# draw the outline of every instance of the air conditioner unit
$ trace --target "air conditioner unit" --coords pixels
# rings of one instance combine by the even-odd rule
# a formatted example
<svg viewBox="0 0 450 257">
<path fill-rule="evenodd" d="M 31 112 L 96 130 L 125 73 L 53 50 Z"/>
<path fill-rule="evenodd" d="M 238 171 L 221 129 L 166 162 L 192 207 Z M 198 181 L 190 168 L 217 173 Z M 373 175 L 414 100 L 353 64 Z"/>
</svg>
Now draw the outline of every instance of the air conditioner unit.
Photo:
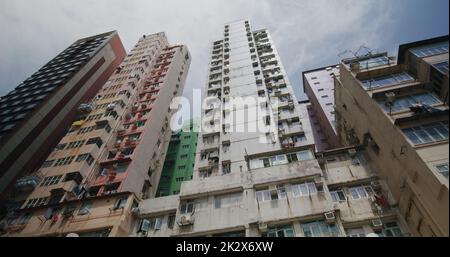
<svg viewBox="0 0 450 257">
<path fill-rule="evenodd" d="M 109 104 L 106 109 L 107 110 L 113 110 L 115 108 L 115 104 Z"/>
<path fill-rule="evenodd" d="M 194 220 L 192 216 L 188 215 L 184 215 L 180 217 L 179 224 L 181 226 L 188 226 L 193 224 L 194 222 Z"/>
<path fill-rule="evenodd" d="M 267 232 L 268 228 L 267 223 L 263 222 L 259 222 L 258 224 L 258 228 L 260 232 L 264 233 Z"/>
<path fill-rule="evenodd" d="M 376 219 L 371 220 L 371 223 L 372 227 L 375 231 L 380 230 L 382 229 L 383 225 L 382 221 L 380 221 L 382 220 L 378 218 Z"/>
<path fill-rule="evenodd" d="M 325 218 L 327 223 L 332 224 L 330 223 L 335 223 L 336 219 L 334 212 L 332 211 L 333 212 L 328 212 L 324 213 Z"/>
<path fill-rule="evenodd" d="M 349 149 L 348 152 L 350 156 L 351 157 L 355 157 L 356 155 L 356 150 L 354 149 Z"/>
</svg>

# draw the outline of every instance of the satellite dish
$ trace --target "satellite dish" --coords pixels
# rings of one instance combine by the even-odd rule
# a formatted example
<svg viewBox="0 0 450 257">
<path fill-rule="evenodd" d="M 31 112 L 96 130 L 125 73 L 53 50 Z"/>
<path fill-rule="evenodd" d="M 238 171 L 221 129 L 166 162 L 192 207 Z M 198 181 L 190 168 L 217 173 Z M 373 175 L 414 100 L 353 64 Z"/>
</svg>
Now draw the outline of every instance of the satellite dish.
<svg viewBox="0 0 450 257">
<path fill-rule="evenodd" d="M 70 233 L 65 236 L 67 237 L 79 237 L 79 235 L 75 233 Z"/>
<path fill-rule="evenodd" d="M 375 233 L 370 233 L 365 236 L 367 237 L 380 237 Z"/>
</svg>

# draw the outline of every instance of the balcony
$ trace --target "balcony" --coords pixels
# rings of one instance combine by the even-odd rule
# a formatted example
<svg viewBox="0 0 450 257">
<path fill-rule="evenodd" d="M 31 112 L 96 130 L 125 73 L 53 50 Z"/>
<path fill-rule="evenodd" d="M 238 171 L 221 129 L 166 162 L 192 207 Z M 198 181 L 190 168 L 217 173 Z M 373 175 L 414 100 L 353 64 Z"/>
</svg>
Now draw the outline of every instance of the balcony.
<svg viewBox="0 0 450 257">
<path fill-rule="evenodd" d="M 220 80 L 219 81 L 215 81 L 210 83 L 209 82 L 208 91 L 214 90 L 221 89 L 221 84 Z"/>
<path fill-rule="evenodd" d="M 125 172 L 118 173 L 112 169 L 106 169 L 106 171 L 102 171 L 90 184 L 90 187 L 104 186 L 109 184 L 116 183 L 123 181 L 127 176 L 127 173 Z"/>
<path fill-rule="evenodd" d="M 217 139 L 211 139 L 207 137 L 204 137 L 203 142 L 204 150 L 215 149 L 219 148 L 219 145 L 220 141 L 217 137 Z"/>
<path fill-rule="evenodd" d="M 28 192 L 32 190 L 38 186 L 42 179 L 42 174 L 38 173 L 34 173 L 34 174 L 29 175 L 18 179 L 15 183 L 15 189 L 22 192 Z"/>
</svg>

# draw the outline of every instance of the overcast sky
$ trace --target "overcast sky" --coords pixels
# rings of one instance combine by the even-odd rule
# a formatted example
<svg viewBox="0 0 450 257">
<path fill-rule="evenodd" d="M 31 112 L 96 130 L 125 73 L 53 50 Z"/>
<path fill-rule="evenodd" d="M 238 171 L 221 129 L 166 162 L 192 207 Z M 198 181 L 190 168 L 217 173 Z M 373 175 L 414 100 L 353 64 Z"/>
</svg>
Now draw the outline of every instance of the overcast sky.
<svg viewBox="0 0 450 257">
<path fill-rule="evenodd" d="M 122 0 L 66 0 L 62 1 L 48 0 L 0 0 L 0 95 L 4 95 L 54 57 L 77 39 L 112 30 L 117 30 L 127 51 L 129 51 L 142 34 L 150 34 L 164 31 L 170 43 L 187 45 L 193 57 L 184 94 L 191 99 L 193 88 L 204 88 L 206 83 L 210 43 L 221 38 L 224 23 L 240 19 L 249 19 L 253 29 L 268 28 L 271 34 L 299 101 L 304 97 L 302 88 L 301 75 L 302 71 L 338 63 L 340 58 L 338 54 L 346 50 L 356 50 L 362 45 L 396 54 L 398 44 L 448 34 L 449 0 L 280 0 L 276 1 L 262 0 L 188 0 L 175 1 L 171 0 L 152 1 Z"/>
</svg>

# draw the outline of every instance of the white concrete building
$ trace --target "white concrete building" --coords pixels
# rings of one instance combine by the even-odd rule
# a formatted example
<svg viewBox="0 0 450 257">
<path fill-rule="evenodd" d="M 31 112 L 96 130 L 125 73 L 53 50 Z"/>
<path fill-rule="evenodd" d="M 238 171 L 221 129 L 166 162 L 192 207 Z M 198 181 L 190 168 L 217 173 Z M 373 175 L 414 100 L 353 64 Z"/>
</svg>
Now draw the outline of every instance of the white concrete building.
<svg viewBox="0 0 450 257">
<path fill-rule="evenodd" d="M 363 149 L 343 149 L 317 154 L 318 158 L 314 152 L 315 145 L 305 104 L 298 104 L 268 30 L 252 30 L 248 21 L 242 20 L 225 25 L 224 38 L 213 43 L 208 81 L 205 95 L 207 99 L 203 115 L 202 130 L 199 135 L 193 180 L 183 182 L 179 195 L 144 200 L 133 211 L 136 215 L 132 236 L 280 236 L 344 236 L 349 235 L 362 236 L 374 232 L 384 236 L 400 236 L 407 232 L 403 221 L 398 217 L 395 205 L 383 181 L 379 181 Z M 247 97 L 245 108 L 236 103 L 235 97 Z M 247 114 L 242 118 L 244 109 Z"/>
</svg>

